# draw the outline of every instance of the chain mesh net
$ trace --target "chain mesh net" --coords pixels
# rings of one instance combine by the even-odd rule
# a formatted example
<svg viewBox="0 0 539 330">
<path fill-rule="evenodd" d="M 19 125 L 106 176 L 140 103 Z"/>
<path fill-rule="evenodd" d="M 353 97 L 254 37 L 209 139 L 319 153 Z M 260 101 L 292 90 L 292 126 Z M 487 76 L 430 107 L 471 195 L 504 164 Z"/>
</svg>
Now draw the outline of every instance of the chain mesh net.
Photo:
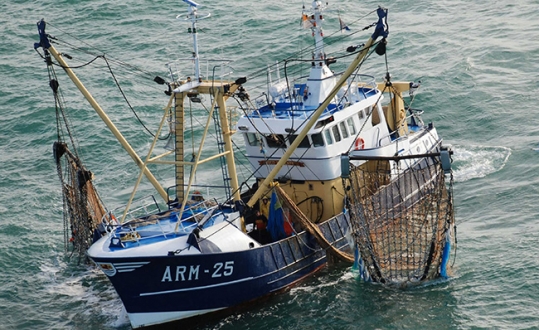
<svg viewBox="0 0 539 330">
<path fill-rule="evenodd" d="M 449 240 L 454 220 L 452 197 L 452 175 L 449 187 L 446 186 L 444 172 L 439 164 L 432 158 L 421 160 L 418 166 L 404 171 L 386 161 L 369 161 L 361 166 L 350 165 L 350 175 L 347 183 L 349 187 L 347 193 L 353 236 L 369 280 L 390 285 L 404 285 L 440 277 L 442 257 L 446 245 L 450 246 Z"/>
</svg>

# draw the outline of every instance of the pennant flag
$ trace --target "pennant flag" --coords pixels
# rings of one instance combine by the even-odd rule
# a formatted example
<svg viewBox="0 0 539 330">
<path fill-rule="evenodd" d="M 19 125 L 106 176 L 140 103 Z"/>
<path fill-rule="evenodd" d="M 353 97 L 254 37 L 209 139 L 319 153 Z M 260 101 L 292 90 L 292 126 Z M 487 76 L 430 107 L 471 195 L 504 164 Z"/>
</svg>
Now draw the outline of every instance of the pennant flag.
<svg viewBox="0 0 539 330">
<path fill-rule="evenodd" d="M 344 30 L 349 31 L 351 30 L 349 28 L 340 17 L 339 15 L 340 31 Z"/>
<path fill-rule="evenodd" d="M 313 25 L 308 15 L 304 14 L 302 16 L 302 21 L 301 26 L 305 29 L 307 29 L 313 27 Z"/>
</svg>

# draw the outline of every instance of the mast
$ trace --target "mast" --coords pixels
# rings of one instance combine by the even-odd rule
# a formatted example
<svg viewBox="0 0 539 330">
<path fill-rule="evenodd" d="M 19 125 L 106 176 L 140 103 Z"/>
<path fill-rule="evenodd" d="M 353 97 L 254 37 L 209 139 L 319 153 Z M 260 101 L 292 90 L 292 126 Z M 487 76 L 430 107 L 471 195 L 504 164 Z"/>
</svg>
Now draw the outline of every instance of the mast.
<svg viewBox="0 0 539 330">
<path fill-rule="evenodd" d="M 312 28 L 311 26 L 312 31 L 315 41 L 315 47 L 313 55 L 313 61 L 315 61 L 315 66 L 321 67 L 324 63 L 326 55 L 324 51 L 323 32 L 322 25 L 323 17 L 322 13 L 326 6 L 323 6 L 321 1 L 316 0 L 312 2 L 312 7 L 314 14 L 311 20 Z"/>
<path fill-rule="evenodd" d="M 208 17 L 212 14 L 208 14 L 207 16 L 199 18 L 197 12 L 197 6 L 200 6 L 196 2 L 189 0 L 182 0 L 188 4 L 189 4 L 188 11 L 186 18 L 191 20 L 192 27 L 190 31 L 193 36 L 193 57 L 195 65 L 195 81 L 200 81 L 200 68 L 198 48 L 197 31 L 196 23 L 199 19 L 203 19 Z"/>
<path fill-rule="evenodd" d="M 221 156 L 225 156 L 234 201 L 238 201 L 241 199 L 233 151 L 232 136 L 234 132 L 230 130 L 230 125 L 228 121 L 226 107 L 226 99 L 244 82 L 240 79 L 231 85 L 224 85 L 215 81 L 207 82 L 203 81 L 201 76 L 200 69 L 197 32 L 196 23 L 200 20 L 211 17 L 210 13 L 201 16 L 197 10 L 199 4 L 191 0 L 182 0 L 189 5 L 187 15 L 178 15 L 177 18 L 183 18 L 191 22 L 191 27 L 189 31 L 193 36 L 193 58 L 195 66 L 195 78 L 189 78 L 179 86 L 174 89 L 176 106 L 175 110 L 176 118 L 176 184 L 176 195 L 179 200 L 185 199 L 184 184 L 185 186 L 184 164 L 186 163 L 183 158 L 184 151 L 183 146 L 184 138 L 183 133 L 184 127 L 183 123 L 184 113 L 184 108 L 183 103 L 187 92 L 191 90 L 195 90 L 199 93 L 213 95 L 216 101 L 217 105 L 212 105 L 212 112 L 214 107 L 218 108 L 221 130 L 225 147 L 225 151 Z M 205 131 L 202 142 L 205 140 L 207 132 Z M 187 189 L 191 186 L 193 180 L 190 180 Z M 199 162 L 200 155 L 198 155 L 195 164 Z"/>
<path fill-rule="evenodd" d="M 175 93 L 179 93 L 187 91 L 196 87 L 200 85 L 201 81 L 200 70 L 198 47 L 197 30 L 196 23 L 200 20 L 202 20 L 210 17 L 212 15 L 209 13 L 202 16 L 198 15 L 197 7 L 201 5 L 191 0 L 182 0 L 189 5 L 187 14 L 180 14 L 175 18 L 191 21 L 191 28 L 187 29 L 189 33 L 192 33 L 193 37 L 193 46 L 194 50 L 192 55 L 195 66 L 194 70 L 195 72 L 195 78 L 188 77 L 187 82 L 183 84 L 174 90 Z"/>
<path fill-rule="evenodd" d="M 358 54 L 340 78 L 325 100 L 320 104 L 304 127 L 284 154 L 261 184 L 259 189 L 255 193 L 248 202 L 247 206 L 252 207 L 271 187 L 273 180 L 280 170 L 297 148 L 309 131 L 313 126 L 347 80 L 367 54 L 370 48 L 379 36 L 386 38 L 388 34 L 387 27 L 385 21 L 387 14 L 387 9 L 379 7 L 377 13 L 379 18 L 374 32 L 366 43 L 362 50 Z M 320 1 L 314 1 L 313 5 L 318 2 Z"/>
<path fill-rule="evenodd" d="M 240 201 L 241 199 L 239 183 L 236 168 L 233 150 L 232 136 L 235 132 L 230 129 L 230 124 L 227 117 L 225 98 L 224 92 L 222 88 L 219 88 L 216 94 L 217 104 L 219 108 L 219 115 L 220 119 L 223 138 L 225 145 L 225 150 L 228 151 L 226 155 L 226 160 L 230 182 L 230 186 L 232 191 L 233 201 Z"/>
<path fill-rule="evenodd" d="M 194 78 L 188 77 L 185 83 L 174 89 L 175 97 L 175 159 L 176 163 L 175 170 L 175 177 L 176 197 L 179 202 L 185 200 L 185 170 L 184 147 L 184 101 L 186 96 L 186 92 L 201 85 L 200 67 L 198 47 L 197 29 L 197 25 L 198 20 L 202 20 L 211 16 L 211 14 L 207 14 L 203 16 L 199 17 L 197 8 L 199 4 L 191 0 L 182 0 L 188 5 L 187 14 L 180 14 L 175 18 L 187 20 L 191 22 L 191 28 L 188 29 L 188 33 L 191 33 L 193 37 L 193 51 L 192 55 L 194 63 Z"/>
</svg>

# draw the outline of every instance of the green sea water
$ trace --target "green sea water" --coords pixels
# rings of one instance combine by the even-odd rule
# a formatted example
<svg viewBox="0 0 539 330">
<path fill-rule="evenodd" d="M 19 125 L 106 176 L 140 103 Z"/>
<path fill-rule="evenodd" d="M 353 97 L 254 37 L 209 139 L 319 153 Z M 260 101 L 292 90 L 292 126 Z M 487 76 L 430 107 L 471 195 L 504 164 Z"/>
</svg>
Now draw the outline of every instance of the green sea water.
<svg viewBox="0 0 539 330">
<path fill-rule="evenodd" d="M 389 70 L 395 80 L 422 80 L 422 86 L 413 107 L 424 109 L 424 121 L 433 122 L 446 143 L 453 145 L 457 231 L 458 242 L 451 280 L 407 290 L 395 290 L 357 281 L 346 264 L 333 265 L 281 295 L 233 315 L 198 325 L 204 329 L 539 329 L 539 208 L 537 204 L 539 183 L 539 121 L 536 115 L 539 102 L 539 2 L 532 0 L 510 2 L 482 1 L 344 1 L 330 1 L 332 12 L 327 12 L 326 33 L 329 41 L 339 39 L 337 14 L 356 32 L 376 19 L 371 13 L 379 4 L 389 8 L 390 34 L 388 48 Z M 0 329 L 130 329 L 121 302 L 104 275 L 90 267 L 70 262 L 64 252 L 61 192 L 51 148 L 57 134 L 54 102 L 44 61 L 32 48 L 38 40 L 36 22 L 43 17 L 49 23 L 48 32 L 60 39 L 57 47 L 73 56 L 72 65 L 86 63 L 96 54 L 107 54 L 133 106 L 147 125 L 155 129 L 159 119 L 154 117 L 168 102 L 162 88 L 151 81 L 156 74 L 166 76 L 166 61 L 191 55 L 190 36 L 184 33 L 186 25 L 174 18 L 186 10 L 182 1 L 48 1 L 10 0 L 0 3 L 0 30 L 3 36 L 0 51 L 0 126 Z M 299 29 L 302 1 L 251 2 L 235 0 L 206 2 L 200 11 L 212 12 L 212 17 L 201 24 L 200 53 L 232 60 L 236 75 L 249 77 L 246 89 L 260 92 L 265 81 L 260 69 L 309 45 L 309 32 Z M 138 171 L 97 117 L 57 67 L 64 98 L 68 104 L 83 159 L 96 176 L 96 185 L 106 205 L 112 208 L 126 202 Z M 151 138 L 140 134 L 141 129 L 110 78 L 103 60 L 76 72 L 141 155 L 146 153 Z M 366 41 L 367 33 L 349 34 L 347 42 L 329 46 L 326 52 L 341 52 L 344 47 Z M 364 71 L 381 79 L 385 73 L 384 59 L 376 58 Z M 210 174 L 200 174 L 199 181 L 211 183 L 216 169 L 209 167 Z M 125 69 L 120 63 L 128 63 L 144 71 Z M 71 51 L 71 46 L 81 47 L 92 54 Z M 169 172 L 157 170 L 156 175 L 164 180 Z"/>
</svg>

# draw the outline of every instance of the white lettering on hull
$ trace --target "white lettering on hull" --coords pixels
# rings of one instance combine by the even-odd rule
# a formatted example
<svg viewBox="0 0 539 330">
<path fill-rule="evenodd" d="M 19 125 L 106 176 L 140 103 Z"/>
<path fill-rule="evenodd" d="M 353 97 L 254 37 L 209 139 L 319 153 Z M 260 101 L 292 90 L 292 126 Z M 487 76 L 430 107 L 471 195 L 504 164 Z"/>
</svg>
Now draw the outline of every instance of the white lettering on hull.
<svg viewBox="0 0 539 330">
<path fill-rule="evenodd" d="M 182 265 L 180 266 L 176 266 L 174 276 L 170 266 L 166 266 L 165 270 L 162 277 L 161 282 L 169 282 L 194 281 L 199 279 L 200 269 L 200 265 L 192 265 L 188 266 Z M 234 269 L 234 261 L 228 261 L 224 262 L 218 262 L 214 264 L 211 274 L 211 278 L 217 278 L 225 276 L 232 276 Z M 203 273 L 207 274 L 211 272 L 207 269 L 203 269 Z"/>
</svg>

